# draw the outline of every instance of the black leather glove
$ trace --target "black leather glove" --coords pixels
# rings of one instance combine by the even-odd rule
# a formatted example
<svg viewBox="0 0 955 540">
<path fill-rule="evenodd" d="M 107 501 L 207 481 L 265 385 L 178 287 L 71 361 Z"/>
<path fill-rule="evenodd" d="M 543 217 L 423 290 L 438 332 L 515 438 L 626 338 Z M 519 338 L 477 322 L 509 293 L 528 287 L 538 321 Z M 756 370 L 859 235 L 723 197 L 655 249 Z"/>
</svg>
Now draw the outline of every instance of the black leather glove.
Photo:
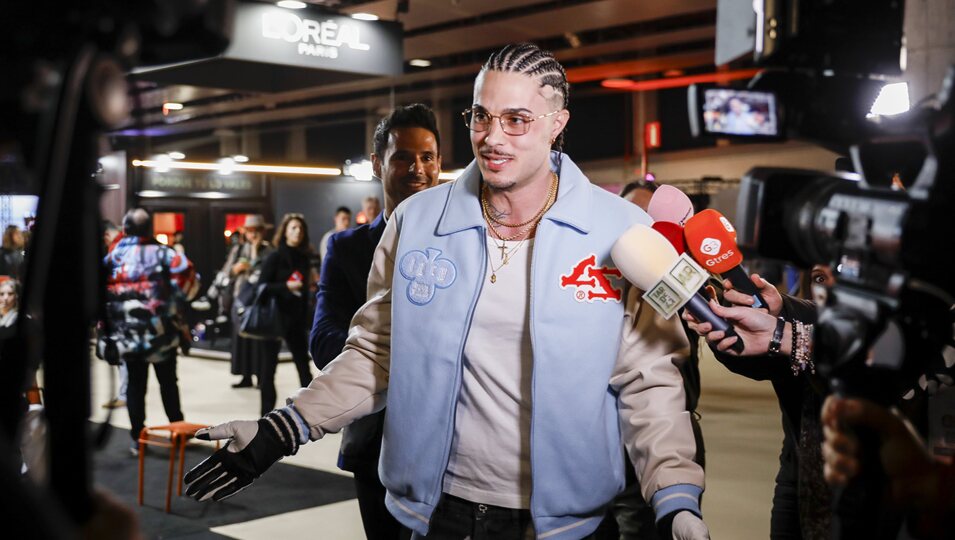
<svg viewBox="0 0 955 540">
<path fill-rule="evenodd" d="M 196 438 L 203 440 L 229 440 L 224 447 L 189 471 L 183 478 L 187 485 L 186 495 L 201 501 L 211 499 L 218 501 L 234 495 L 249 485 L 272 465 L 284 456 L 295 454 L 300 446 L 301 430 L 288 409 L 277 409 L 256 421 L 234 421 L 197 431 Z"/>
</svg>

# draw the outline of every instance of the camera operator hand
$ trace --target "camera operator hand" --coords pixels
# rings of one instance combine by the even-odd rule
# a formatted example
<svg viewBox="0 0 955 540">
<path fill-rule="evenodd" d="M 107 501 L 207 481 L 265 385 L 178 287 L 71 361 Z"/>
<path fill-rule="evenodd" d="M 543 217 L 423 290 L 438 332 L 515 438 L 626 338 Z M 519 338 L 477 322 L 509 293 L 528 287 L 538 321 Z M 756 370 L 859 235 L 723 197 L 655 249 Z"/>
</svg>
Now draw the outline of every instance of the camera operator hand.
<svg viewBox="0 0 955 540">
<path fill-rule="evenodd" d="M 782 297 L 778 290 L 774 286 L 757 274 L 753 274 L 749 277 L 756 287 L 759 293 L 766 302 L 769 314 L 775 317 L 779 315 L 782 309 L 783 303 Z M 755 302 L 754 297 L 750 294 L 743 293 L 734 289 L 732 283 L 729 279 L 724 279 L 722 283 L 724 288 L 724 299 L 733 304 L 739 306 L 746 306 L 751 307 Z"/>
<path fill-rule="evenodd" d="M 705 337 L 712 347 L 721 352 L 736 356 L 752 356 L 763 355 L 767 353 L 777 321 L 776 317 L 761 309 L 754 309 L 750 307 L 723 307 L 714 300 L 710 300 L 709 305 L 715 314 L 725 319 L 732 324 L 738 336 L 725 337 L 724 332 L 720 331 L 713 331 L 711 324 L 697 321 L 689 312 L 684 312 L 683 316 L 692 330 Z M 729 348 L 741 338 L 745 345 L 743 351 L 739 353 Z M 786 326 L 787 336 L 790 329 L 788 322 Z"/>
<path fill-rule="evenodd" d="M 861 464 L 859 442 L 851 428 L 858 427 L 870 429 L 877 434 L 880 442 L 879 457 L 889 483 L 891 501 L 898 508 L 914 511 L 915 521 L 910 525 L 918 531 L 917 535 L 935 538 L 950 534 L 951 528 L 950 516 L 955 515 L 955 466 L 939 463 L 928 453 L 923 442 L 909 423 L 892 412 L 865 399 L 830 397 L 826 399 L 821 413 L 824 435 L 822 453 L 824 461 L 824 475 L 827 482 L 837 486 L 845 485 L 860 473 Z"/>
<path fill-rule="evenodd" d="M 924 499 L 923 491 L 935 488 L 929 478 L 933 476 L 935 463 L 925 449 L 923 443 L 908 424 L 890 411 L 867 400 L 829 396 L 824 403 L 821 415 L 824 433 L 823 456 L 825 461 L 824 476 L 831 485 L 845 485 L 860 472 L 859 442 L 850 428 L 858 426 L 868 428 L 876 432 L 881 442 L 880 458 L 887 474 L 893 482 L 893 495 L 898 503 L 910 498 Z"/>
</svg>

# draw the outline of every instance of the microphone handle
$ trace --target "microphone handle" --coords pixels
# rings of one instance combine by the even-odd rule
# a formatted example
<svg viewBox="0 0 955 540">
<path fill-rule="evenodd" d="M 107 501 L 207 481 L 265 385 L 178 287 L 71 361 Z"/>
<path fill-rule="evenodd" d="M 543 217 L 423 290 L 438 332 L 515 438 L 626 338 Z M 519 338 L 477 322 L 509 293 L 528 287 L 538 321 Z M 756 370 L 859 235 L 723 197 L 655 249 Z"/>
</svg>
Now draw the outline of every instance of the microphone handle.
<svg viewBox="0 0 955 540">
<path fill-rule="evenodd" d="M 737 341 L 729 348 L 741 354 L 744 348 L 743 340 L 736 333 L 732 325 L 725 320 L 714 313 L 709 305 L 707 300 L 701 292 L 697 292 L 691 298 L 684 307 L 700 322 L 707 322 L 711 324 L 713 331 L 723 331 L 726 337 L 737 336 Z"/>
<path fill-rule="evenodd" d="M 727 271 L 722 274 L 723 277 L 730 280 L 734 288 L 746 294 L 753 296 L 754 301 L 753 308 L 767 308 L 767 303 L 759 293 L 758 290 L 744 270 L 738 265 Z"/>
</svg>

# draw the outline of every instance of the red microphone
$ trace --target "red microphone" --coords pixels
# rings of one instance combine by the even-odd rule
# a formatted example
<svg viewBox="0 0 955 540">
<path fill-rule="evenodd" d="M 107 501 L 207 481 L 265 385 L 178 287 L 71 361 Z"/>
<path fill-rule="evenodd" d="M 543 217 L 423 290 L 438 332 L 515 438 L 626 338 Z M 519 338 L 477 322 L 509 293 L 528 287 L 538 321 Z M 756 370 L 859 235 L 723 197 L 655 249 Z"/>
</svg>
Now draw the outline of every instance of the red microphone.
<svg viewBox="0 0 955 540">
<path fill-rule="evenodd" d="M 684 226 L 684 236 L 688 250 L 694 259 L 706 269 L 730 280 L 734 288 L 754 298 L 753 308 L 766 307 L 766 302 L 741 266 L 743 258 L 735 240 L 736 232 L 729 220 L 716 210 L 706 209 L 690 218 Z"/>
<path fill-rule="evenodd" d="M 686 252 L 686 244 L 684 238 L 684 234 L 683 227 L 675 223 L 663 221 L 657 221 L 652 224 L 652 228 L 666 238 L 676 250 L 678 254 L 682 254 Z"/>
</svg>

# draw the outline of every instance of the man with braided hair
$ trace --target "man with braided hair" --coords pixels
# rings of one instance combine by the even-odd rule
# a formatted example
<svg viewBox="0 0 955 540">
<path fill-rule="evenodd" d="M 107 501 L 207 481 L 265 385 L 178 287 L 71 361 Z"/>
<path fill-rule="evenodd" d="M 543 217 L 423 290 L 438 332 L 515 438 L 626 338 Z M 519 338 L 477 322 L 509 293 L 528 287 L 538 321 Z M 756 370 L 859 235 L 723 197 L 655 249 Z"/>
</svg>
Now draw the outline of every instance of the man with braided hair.
<svg viewBox="0 0 955 540">
<path fill-rule="evenodd" d="M 376 250 L 368 282 L 368 301 L 355 313 L 344 351 L 270 419 L 229 422 L 198 434 L 205 439 L 231 439 L 226 447 L 190 471 L 188 493 L 198 499 L 223 499 L 248 485 L 273 462 L 296 451 L 295 445 L 316 440 L 388 405 L 379 468 L 389 511 L 419 539 L 526 538 L 578 539 L 592 537 L 614 495 L 624 487 L 624 444 L 665 538 L 708 539 L 699 508 L 704 471 L 692 460 L 696 450 L 679 369 L 689 347 L 678 320 L 664 320 L 640 300 L 641 292 L 623 281 L 610 259 L 611 246 L 632 224 L 652 222 L 642 210 L 593 185 L 562 150 L 562 135 L 570 118 L 566 74 L 552 55 L 531 44 L 517 44 L 493 53 L 476 78 L 472 106 L 463 112 L 475 158 L 457 181 L 423 191 L 400 203 L 389 220 Z"/>
</svg>

